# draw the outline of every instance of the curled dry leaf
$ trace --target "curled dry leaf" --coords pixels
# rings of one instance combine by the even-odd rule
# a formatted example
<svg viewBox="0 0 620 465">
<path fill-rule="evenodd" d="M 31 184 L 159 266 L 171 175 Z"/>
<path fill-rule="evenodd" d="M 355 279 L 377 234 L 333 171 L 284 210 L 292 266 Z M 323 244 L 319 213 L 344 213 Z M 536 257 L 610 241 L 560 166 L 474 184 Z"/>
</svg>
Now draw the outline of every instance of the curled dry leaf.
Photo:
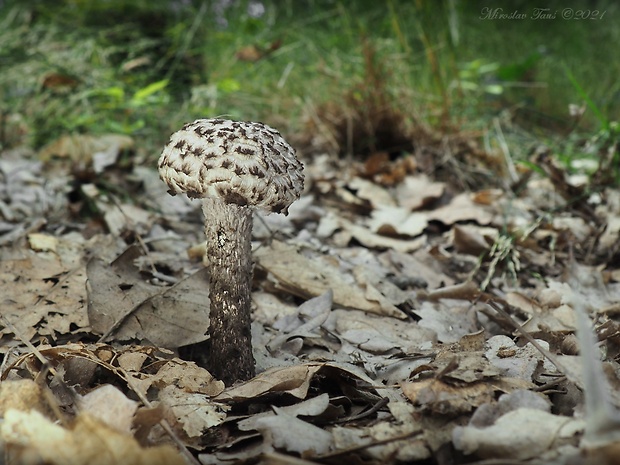
<svg viewBox="0 0 620 465">
<path fill-rule="evenodd" d="M 280 367 L 269 369 L 246 382 L 226 389 L 219 395 L 214 398 L 215 401 L 224 402 L 239 402 L 260 397 L 266 394 L 281 393 L 286 393 L 300 399 L 306 398 L 314 377 L 321 373 L 325 376 L 332 377 L 347 384 L 363 383 L 368 386 L 368 397 L 377 397 L 371 393 L 375 386 L 379 389 L 383 387 L 361 372 L 356 370 L 351 366 L 331 362 L 327 363 L 310 362 L 304 364 L 287 367 Z M 355 393 L 355 388 L 350 390 Z"/>
</svg>

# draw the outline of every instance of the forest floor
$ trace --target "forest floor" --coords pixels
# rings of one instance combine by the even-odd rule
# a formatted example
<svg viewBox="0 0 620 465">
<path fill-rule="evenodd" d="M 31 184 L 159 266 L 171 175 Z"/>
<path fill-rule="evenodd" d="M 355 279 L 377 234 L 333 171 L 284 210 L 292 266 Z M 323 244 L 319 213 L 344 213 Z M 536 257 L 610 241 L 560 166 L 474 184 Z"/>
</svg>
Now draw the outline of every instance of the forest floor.
<svg viewBox="0 0 620 465">
<path fill-rule="evenodd" d="M 198 202 L 168 195 L 154 165 L 147 164 L 126 136 L 66 136 L 39 153 L 20 148 L 0 153 L 0 353 L 2 357 L 0 392 L 0 436 L 6 463 L 44 463 L 363 464 L 430 463 L 538 464 L 601 463 L 612 463 L 619 422 L 602 418 L 620 405 L 618 382 L 620 343 L 620 191 L 613 185 L 612 164 L 618 145 L 601 148 L 599 169 L 588 176 L 569 175 L 544 145 L 533 152 L 530 161 L 537 169 L 513 164 L 507 153 L 487 153 L 470 137 L 442 135 L 414 141 L 414 149 L 404 158 L 376 152 L 361 160 L 324 155 L 305 156 L 306 190 L 287 215 L 254 216 L 253 344 L 258 374 L 253 380 L 227 387 L 190 359 L 192 345 L 204 342 L 208 320 L 208 279 L 204 265 L 203 223 Z M 576 331 L 579 322 L 590 359 L 585 382 Z M 599 342 L 592 342 L 588 322 L 579 317 L 586 309 Z M 584 389 L 591 409 L 584 412 Z"/>
</svg>

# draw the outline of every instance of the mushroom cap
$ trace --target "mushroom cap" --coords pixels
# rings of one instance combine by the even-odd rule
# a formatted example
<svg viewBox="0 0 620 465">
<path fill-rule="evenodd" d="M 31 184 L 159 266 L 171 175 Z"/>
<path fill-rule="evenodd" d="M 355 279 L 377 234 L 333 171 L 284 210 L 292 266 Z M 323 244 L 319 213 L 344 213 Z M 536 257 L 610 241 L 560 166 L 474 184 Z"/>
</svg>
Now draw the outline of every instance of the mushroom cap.
<svg viewBox="0 0 620 465">
<path fill-rule="evenodd" d="M 284 140 L 278 131 L 262 123 L 233 121 L 221 119 L 200 119 L 185 125 L 171 136 L 159 159 L 158 166 L 160 177 L 168 186 L 170 195 L 184 193 L 191 198 L 218 198 L 228 203 L 258 207 L 268 212 L 287 213 L 289 207 L 302 193 L 304 184 L 303 165 L 296 157 L 294 149 Z"/>
</svg>

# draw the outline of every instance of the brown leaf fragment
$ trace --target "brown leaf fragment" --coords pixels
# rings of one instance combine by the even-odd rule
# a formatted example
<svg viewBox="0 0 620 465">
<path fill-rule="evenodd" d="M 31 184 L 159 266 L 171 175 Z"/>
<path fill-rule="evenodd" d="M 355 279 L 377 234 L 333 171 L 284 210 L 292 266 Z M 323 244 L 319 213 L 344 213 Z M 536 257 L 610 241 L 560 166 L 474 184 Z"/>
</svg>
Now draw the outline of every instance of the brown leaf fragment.
<svg viewBox="0 0 620 465">
<path fill-rule="evenodd" d="M 496 367 L 503 370 L 504 375 L 515 378 L 519 378 L 528 381 L 532 381 L 532 377 L 541 366 L 545 372 L 552 373 L 556 371 L 551 363 L 545 358 L 543 354 L 530 343 L 521 347 L 517 346 L 511 338 L 502 335 L 498 335 L 490 338 L 487 342 L 487 349 L 485 353 L 486 359 Z M 538 340 L 537 342 L 545 349 L 549 350 L 549 345 L 546 341 Z"/>
<path fill-rule="evenodd" d="M 0 383 L 0 417 L 4 417 L 5 413 L 10 409 L 24 411 L 28 411 L 32 409 L 44 414 L 49 414 L 49 408 L 46 403 L 40 386 L 33 381 L 28 379 L 21 380 L 5 380 Z"/>
<path fill-rule="evenodd" d="M 257 267 L 269 273 L 269 278 L 278 290 L 289 292 L 300 297 L 309 298 L 319 296 L 332 289 L 334 303 L 343 307 L 352 308 L 399 318 L 405 318 L 405 314 L 389 302 L 380 302 L 366 298 L 362 289 L 345 278 L 340 270 L 321 257 L 310 258 L 303 255 L 293 246 L 277 241 L 273 241 L 270 246 L 262 246 L 255 254 Z"/>
<path fill-rule="evenodd" d="M 28 241 L 31 249 L 37 252 L 52 252 L 56 253 L 58 248 L 58 238 L 47 234 L 37 233 L 32 233 L 28 235 Z"/>
<path fill-rule="evenodd" d="M 502 190 L 498 189 L 486 189 L 473 193 L 472 198 L 473 202 L 482 205 L 492 205 L 500 199 L 504 194 Z"/>
<path fill-rule="evenodd" d="M 16 410 L 8 410 L 0 428 L 0 436 L 7 446 L 6 451 L 9 463 L 43 463 L 51 465 L 107 465 L 119 463 L 130 465 L 184 465 L 185 461 L 175 449 L 167 445 L 148 448 L 142 448 L 133 437 L 123 434 L 109 427 L 87 414 L 79 415 L 68 430 L 54 423 L 35 411 L 23 412 Z"/>
<path fill-rule="evenodd" d="M 402 252 L 411 252 L 419 249 L 425 245 L 427 241 L 424 235 L 411 239 L 404 239 L 386 236 L 373 232 L 367 227 L 354 223 L 343 218 L 339 218 L 338 221 L 341 228 L 363 245 L 369 248 L 384 249 L 393 249 Z M 413 228 L 419 230 L 420 222 L 427 219 L 416 215 L 412 217 Z"/>
<path fill-rule="evenodd" d="M 471 195 L 467 193 L 462 193 L 453 198 L 448 204 L 429 212 L 428 220 L 437 220 L 446 225 L 451 225 L 460 221 L 474 221 L 481 225 L 488 225 L 493 219 L 494 215 L 489 207 L 478 204 L 474 202 Z"/>
<path fill-rule="evenodd" d="M 368 180 L 357 177 L 353 177 L 347 184 L 350 189 L 355 191 L 358 197 L 363 200 L 368 201 L 374 209 L 384 206 L 395 206 L 395 202 L 393 196 L 386 188 Z"/>
<path fill-rule="evenodd" d="M 224 382 L 215 379 L 208 371 L 192 362 L 189 362 L 175 358 L 162 365 L 153 378 L 157 385 L 162 387 L 174 384 L 186 392 L 193 392 L 203 394 L 209 397 L 213 397 L 221 394 L 224 389 Z"/>
<path fill-rule="evenodd" d="M 574 330 L 576 326 L 574 312 L 568 305 L 562 304 L 554 308 L 543 308 L 534 300 L 520 292 L 508 292 L 505 297 L 506 302 L 513 307 L 520 310 L 530 318 L 522 325 L 523 329 L 531 333 L 536 334 L 540 332 L 557 332 L 566 333 Z"/>
<path fill-rule="evenodd" d="M 383 389 L 383 385 L 375 381 L 353 366 L 334 362 L 321 363 L 317 362 L 309 362 L 302 365 L 272 368 L 265 371 L 249 381 L 226 389 L 213 400 L 223 402 L 239 402 L 250 399 L 254 399 L 267 394 L 286 393 L 303 400 L 308 394 L 311 382 L 316 377 L 333 379 L 334 385 L 338 385 L 347 390 L 347 395 L 351 398 L 372 399 L 376 402 L 380 397 L 369 388 L 376 386 Z M 365 388 L 361 390 L 357 389 L 357 384 L 364 384 Z"/>
<path fill-rule="evenodd" d="M 199 438 L 210 428 L 221 424 L 226 418 L 225 408 L 220 404 L 214 402 L 206 395 L 194 392 L 189 392 L 174 385 L 167 385 L 158 393 L 158 399 L 164 407 L 166 412 L 165 416 L 178 433 L 192 442 L 194 439 Z"/>
<path fill-rule="evenodd" d="M 494 238 L 490 238 L 490 243 L 487 239 L 487 236 L 482 233 L 479 228 L 475 228 L 470 226 L 454 225 L 452 229 L 453 233 L 453 241 L 455 249 L 457 252 L 475 256 L 478 256 L 489 249 L 491 244 L 493 243 Z"/>
<path fill-rule="evenodd" d="M 500 417 L 492 426 L 477 428 L 472 426 L 456 427 L 453 432 L 453 442 L 456 448 L 467 455 L 475 453 L 479 458 L 508 458 L 512 460 L 524 460 L 541 457 L 544 453 L 548 453 L 559 446 L 574 440 L 583 429 L 583 421 L 556 415 L 537 409 L 529 408 L 520 408 L 511 411 Z M 553 456 L 547 456 L 548 463 L 553 463 Z"/>
<path fill-rule="evenodd" d="M 274 406 L 275 416 L 259 418 L 255 424 L 255 428 L 260 431 L 269 443 L 276 449 L 283 449 L 289 452 L 299 453 L 306 457 L 310 457 L 326 453 L 330 450 L 333 442 L 332 436 L 329 432 L 322 429 L 307 422 L 301 420 L 277 407 Z"/>
<path fill-rule="evenodd" d="M 429 301 L 437 301 L 443 299 L 448 299 L 474 301 L 480 293 L 478 286 L 470 280 L 465 282 L 454 285 L 447 286 L 432 290 L 431 292 L 425 293 L 420 293 L 419 297 L 421 297 Z"/>
<path fill-rule="evenodd" d="M 476 382 L 460 386 L 449 384 L 437 379 L 431 378 L 413 382 L 409 382 L 401 383 L 401 388 L 406 397 L 410 400 L 417 406 L 436 414 L 449 415 L 458 415 L 470 412 L 476 407 L 489 402 L 493 399 L 495 388 L 491 385 L 484 382 Z"/>
<path fill-rule="evenodd" d="M 208 287 L 207 270 L 203 269 L 169 288 L 163 288 L 147 283 L 133 261 L 143 253 L 136 247 L 131 247 L 109 265 L 95 257 L 87 264 L 89 304 L 88 315 L 94 332 L 105 335 L 112 334 L 117 340 L 138 339 L 146 339 L 159 346 L 173 348 L 204 341 L 208 324 Z"/>
<path fill-rule="evenodd" d="M 285 392 L 303 400 L 307 394 L 312 376 L 322 367 L 322 364 L 307 364 L 281 368 L 281 367 L 269 369 L 246 382 L 226 389 L 213 400 L 227 402 L 231 401 L 236 402 L 255 398 L 268 393 L 279 392 Z"/>
<path fill-rule="evenodd" d="M 498 401 L 481 405 L 472 416 L 469 425 L 481 428 L 494 424 L 497 419 L 508 412 L 520 408 L 528 408 L 537 409 L 546 412 L 550 412 L 551 404 L 547 397 L 538 393 L 523 389 L 518 389 L 510 393 L 501 395 Z"/>
<path fill-rule="evenodd" d="M 61 256 L 52 253 L 42 252 L 20 259 L 0 260 L 0 287 L 3 291 L 3 301 L 2 316 L 8 320 L 24 340 L 30 341 L 36 334 L 56 336 L 69 333 L 71 327 L 83 328 L 89 325 L 84 310 L 85 303 L 84 286 L 86 274 L 83 266 L 72 262 L 65 264 Z M 0 334 L 10 334 L 11 329 L 2 325 Z"/>
<path fill-rule="evenodd" d="M 96 173 L 100 173 L 106 168 L 116 163 L 118 156 L 124 151 L 133 149 L 134 143 L 133 139 L 129 136 L 117 134 L 107 134 L 96 136 L 81 134 L 63 136 L 42 148 L 39 153 L 40 159 L 45 162 L 57 158 L 69 161 L 73 172 L 80 174 L 91 170 Z"/>
<path fill-rule="evenodd" d="M 320 395 L 297 403 L 292 405 L 279 408 L 280 413 L 285 413 L 291 416 L 298 417 L 296 416 L 313 417 L 323 414 L 328 407 L 330 401 L 328 393 L 324 393 Z M 247 431 L 258 429 L 257 421 L 261 418 L 277 415 L 275 411 L 269 411 L 253 415 L 248 418 L 239 421 L 237 425 L 240 430 Z"/>
<path fill-rule="evenodd" d="M 130 434 L 131 430 L 134 414 L 138 406 L 137 402 L 130 400 L 117 388 L 108 384 L 99 387 L 85 395 L 78 398 L 78 405 L 80 412 L 87 413 L 97 420 L 114 429 L 122 433 Z"/>
<path fill-rule="evenodd" d="M 427 218 L 427 214 L 423 212 L 411 212 L 407 209 L 402 207 L 382 206 L 372 211 L 369 226 L 372 232 L 385 236 L 401 237 L 416 237 L 423 233 L 428 224 Z"/>
<path fill-rule="evenodd" d="M 395 188 L 398 205 L 405 208 L 409 211 L 414 211 L 429 207 L 443 196 L 445 189 L 445 184 L 440 182 L 433 182 L 425 175 L 418 175 L 414 176 L 408 176 Z"/>
<path fill-rule="evenodd" d="M 476 315 L 475 309 L 469 305 L 447 305 L 443 303 L 439 303 L 423 302 L 421 307 L 413 312 L 421 317 L 419 326 L 433 330 L 437 335 L 437 339 L 442 342 L 447 343 L 457 342 L 462 337 L 468 334 L 478 331 L 479 327 Z"/>
</svg>

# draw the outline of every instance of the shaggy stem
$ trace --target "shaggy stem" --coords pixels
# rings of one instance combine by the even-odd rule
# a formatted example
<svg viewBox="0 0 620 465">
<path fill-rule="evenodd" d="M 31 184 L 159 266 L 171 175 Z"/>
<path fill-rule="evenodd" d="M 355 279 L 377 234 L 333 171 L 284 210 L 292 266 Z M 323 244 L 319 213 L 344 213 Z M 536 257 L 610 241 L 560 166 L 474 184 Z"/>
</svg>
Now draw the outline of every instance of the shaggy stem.
<svg viewBox="0 0 620 465">
<path fill-rule="evenodd" d="M 203 212 L 205 217 L 206 251 L 210 264 L 210 323 L 208 333 L 210 338 L 209 371 L 228 386 L 238 381 L 248 380 L 255 375 L 255 364 L 252 351 L 251 336 L 251 291 L 252 269 L 251 246 L 252 216 L 251 208 L 234 204 L 226 204 L 223 200 L 206 198 L 203 201 Z"/>
</svg>

